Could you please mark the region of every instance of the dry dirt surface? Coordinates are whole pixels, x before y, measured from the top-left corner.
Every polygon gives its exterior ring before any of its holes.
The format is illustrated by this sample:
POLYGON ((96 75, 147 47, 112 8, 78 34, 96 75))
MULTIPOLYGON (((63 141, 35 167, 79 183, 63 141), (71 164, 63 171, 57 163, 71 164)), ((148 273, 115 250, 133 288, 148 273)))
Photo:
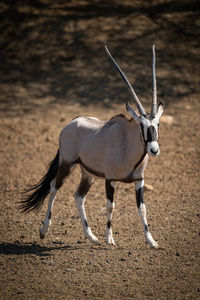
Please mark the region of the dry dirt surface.
POLYGON ((1 50, 0 73, 0 130, 1 142, 0 155, 0 299, 188 299, 200 299, 199 262, 199 221, 200 217, 199 198, 200 194, 199 181, 199 94, 199 46, 198 38, 199 14, 197 1, 111 1, 107 3, 103 1, 34 1, 2 1, 0 5, 1 15, 1 29, 0 46, 1 50), (128 75, 144 105, 148 110, 151 99, 151 46, 155 42, 157 51, 157 68, 158 98, 164 100, 166 106, 165 115, 173 117, 173 121, 170 125, 163 119, 160 125, 160 141, 161 155, 157 158, 150 158, 144 180, 154 188, 145 192, 148 221, 153 236, 160 246, 156 251, 146 246, 143 232, 136 204, 133 184, 117 183, 115 198, 116 207, 113 217, 113 230, 116 246, 108 246, 105 242, 106 219, 104 181, 97 178, 87 197, 86 210, 91 228, 102 244, 94 245, 84 238, 73 194, 80 180, 80 171, 78 166, 59 191, 53 211, 52 225, 45 239, 40 240, 38 231, 47 209, 47 200, 39 213, 22 214, 17 206, 21 198, 20 191, 39 181, 46 171, 48 163, 53 159, 58 148, 58 137, 61 130, 76 115, 87 115, 106 120, 119 113, 126 114, 124 100, 131 97, 107 59, 102 44, 107 41, 114 56, 128 75))

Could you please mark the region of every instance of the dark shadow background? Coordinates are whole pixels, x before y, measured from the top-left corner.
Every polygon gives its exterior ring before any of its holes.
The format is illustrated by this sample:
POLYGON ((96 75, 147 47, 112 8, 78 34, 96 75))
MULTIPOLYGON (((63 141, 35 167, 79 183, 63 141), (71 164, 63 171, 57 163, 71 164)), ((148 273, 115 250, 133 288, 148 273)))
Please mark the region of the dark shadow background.
POLYGON ((152 44, 156 43, 157 55, 157 73, 158 95, 167 104, 176 101, 180 101, 185 97, 198 96, 200 92, 199 83, 200 52, 199 47, 200 6, 198 2, 193 0, 169 1, 127 1, 103 1, 99 0, 89 1, 52 1, 48 0, 18 1, 9 0, 0 2, 0 91, 0 111, 9 116, 26 112, 52 105, 56 103, 67 104, 79 103, 83 105, 96 104, 110 106, 114 103, 120 103, 130 96, 120 78, 107 59, 104 48, 104 43, 106 42, 115 58, 128 76, 143 104, 149 103, 151 96, 151 65, 152 57, 151 50, 152 44))

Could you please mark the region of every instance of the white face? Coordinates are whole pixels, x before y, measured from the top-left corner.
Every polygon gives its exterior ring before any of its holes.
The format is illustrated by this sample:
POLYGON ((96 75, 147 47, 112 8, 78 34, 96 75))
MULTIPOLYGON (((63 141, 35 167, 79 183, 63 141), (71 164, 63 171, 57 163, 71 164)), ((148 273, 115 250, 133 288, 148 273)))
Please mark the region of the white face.
POLYGON ((143 116, 141 118, 141 122, 140 122, 144 140, 147 145, 147 150, 150 155, 155 156, 159 155, 160 151, 158 143, 158 132, 159 120, 156 116, 154 119, 150 120, 143 116))
POLYGON ((159 146, 158 143, 158 134, 159 120, 164 110, 164 106, 161 102, 158 107, 157 113, 155 117, 153 119, 146 116, 138 116, 138 115, 128 103, 127 108, 127 110, 136 121, 136 122, 140 124, 143 136, 144 141, 147 146, 147 151, 150 155, 154 156, 158 156, 160 152, 159 146))

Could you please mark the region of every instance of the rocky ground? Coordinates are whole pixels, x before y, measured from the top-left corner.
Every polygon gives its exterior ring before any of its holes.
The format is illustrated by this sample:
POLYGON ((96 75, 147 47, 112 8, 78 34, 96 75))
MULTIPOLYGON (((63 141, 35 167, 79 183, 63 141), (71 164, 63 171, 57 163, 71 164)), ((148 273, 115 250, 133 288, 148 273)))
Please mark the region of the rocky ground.
POLYGON ((1 36, 0 125, 1 146, 0 181, 0 299, 188 299, 198 299, 200 295, 199 270, 199 192, 199 79, 197 75, 199 68, 199 55, 197 34, 198 14, 195 1, 136 1, 111 2, 85 1, 53 2, 44 0, 29 2, 19 1, 11 5, 10 0, 0 4, 3 32, 1 36), (145 190, 149 226, 153 236, 160 246, 156 251, 146 246, 136 204, 133 185, 118 183, 115 196, 116 206, 113 218, 113 229, 116 246, 107 246, 104 237, 106 219, 104 181, 96 180, 87 197, 86 209, 90 226, 101 242, 99 247, 84 239, 73 193, 79 183, 80 171, 78 167, 60 190, 53 211, 52 226, 45 240, 40 240, 38 230, 45 215, 47 204, 37 213, 23 214, 17 209, 21 191, 29 185, 36 183, 44 174, 48 164, 54 157, 58 147, 59 132, 72 118, 80 114, 94 116, 106 120, 119 113, 126 114, 124 100, 130 97, 123 84, 107 60, 103 47, 105 40, 109 45, 112 53, 126 72, 145 108, 149 109, 151 98, 151 46, 155 42, 157 51, 157 69, 158 97, 166 103, 165 117, 170 116, 170 123, 163 117, 160 127, 160 143, 161 153, 158 158, 150 158, 145 177, 146 183, 152 186, 154 190, 145 190))

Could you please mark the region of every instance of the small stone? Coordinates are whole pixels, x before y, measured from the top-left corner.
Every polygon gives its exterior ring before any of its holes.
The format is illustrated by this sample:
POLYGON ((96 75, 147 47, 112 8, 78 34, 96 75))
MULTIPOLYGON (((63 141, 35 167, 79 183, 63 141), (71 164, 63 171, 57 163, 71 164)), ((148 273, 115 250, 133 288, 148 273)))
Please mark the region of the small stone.
POLYGON ((149 184, 144 184, 144 191, 153 191, 153 186, 149 184))
POLYGON ((62 117, 61 116, 60 121, 61 123, 66 121, 66 119, 62 117))
POLYGON ((69 272, 75 272, 75 269, 71 268, 67 268, 66 271, 69 272))
POLYGON ((82 244, 83 242, 79 240, 78 239, 77 244, 82 244))
POLYGON ((185 107, 187 110, 191 110, 191 106, 189 105, 185 105, 185 107))
POLYGON ((126 259, 125 258, 121 258, 120 261, 126 261, 126 259))
POLYGON ((60 245, 65 243, 64 242, 57 240, 56 241, 52 241, 53 245, 54 244, 60 245))
POLYGON ((53 266, 54 264, 55 266, 55 260, 51 260, 50 262, 49 260, 49 265, 53 266))
POLYGON ((46 137, 46 141, 48 142, 52 140, 50 137, 46 137))

